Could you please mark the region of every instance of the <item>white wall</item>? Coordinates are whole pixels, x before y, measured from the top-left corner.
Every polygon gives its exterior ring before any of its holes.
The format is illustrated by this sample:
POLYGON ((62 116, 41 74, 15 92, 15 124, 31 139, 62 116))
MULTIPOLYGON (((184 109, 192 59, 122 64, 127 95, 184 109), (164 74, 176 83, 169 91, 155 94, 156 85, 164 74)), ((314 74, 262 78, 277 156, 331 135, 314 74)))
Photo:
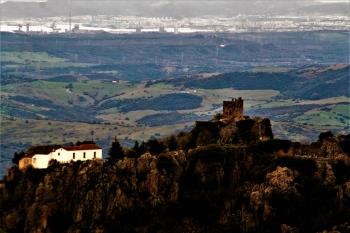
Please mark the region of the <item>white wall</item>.
POLYGON ((72 155, 69 154, 65 149, 61 148, 55 151, 51 153, 50 152, 51 159, 54 159, 60 162, 67 163, 65 162, 70 162, 73 158, 72 159, 72 155))
POLYGON ((102 159, 102 149, 90 150, 88 150, 68 151, 62 148, 61 148, 47 155, 41 154, 37 154, 32 157, 32 166, 35 168, 42 169, 47 168, 50 160, 54 159, 62 163, 68 163, 72 161, 83 161, 95 159, 102 159), (73 160, 73 154, 75 154, 75 158, 73 160), (85 159, 84 156, 84 152, 85 154, 85 159), (94 155, 95 152, 95 157, 94 155))
POLYGON ((55 159, 60 162, 70 162, 71 160, 76 161, 81 161, 90 160, 95 158, 98 159, 102 159, 102 149, 90 150, 82 150, 72 151, 68 151, 62 148, 61 148, 50 154, 50 155, 52 159, 55 159), (96 156, 94 156, 94 153, 96 153, 96 156), (85 154, 85 159, 84 156, 84 152, 85 154), (72 155, 75 154, 75 157, 72 155))
POLYGON ((43 169, 48 167, 48 164, 50 160, 50 157, 48 155, 42 154, 37 154, 32 157, 32 166, 35 168, 43 169))

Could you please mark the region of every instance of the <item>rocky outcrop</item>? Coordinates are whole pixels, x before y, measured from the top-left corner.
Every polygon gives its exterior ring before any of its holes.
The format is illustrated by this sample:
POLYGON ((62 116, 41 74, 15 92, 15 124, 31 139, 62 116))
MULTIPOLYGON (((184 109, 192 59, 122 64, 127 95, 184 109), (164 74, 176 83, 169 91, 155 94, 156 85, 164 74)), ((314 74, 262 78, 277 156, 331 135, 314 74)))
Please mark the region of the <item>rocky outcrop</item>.
MULTIPOLYGON (((148 152, 136 158, 125 158, 118 160, 99 160, 66 164, 52 164, 47 170, 28 169, 23 172, 14 167, 9 170, 0 189, 0 229, 6 232, 172 232, 318 232, 325 230, 331 232, 348 228, 350 212, 350 160, 342 147, 324 146, 326 142, 320 143, 318 154, 326 153, 330 160, 299 155, 302 146, 278 139, 250 144, 237 144, 225 145, 215 144, 198 146, 186 151, 182 150, 168 151, 155 156, 148 152)), ((344 145, 338 139, 334 139, 337 145, 344 145)))
POLYGON ((271 128, 271 123, 269 119, 265 118, 255 118, 253 119, 247 116, 246 117, 232 118, 226 119, 219 116, 211 121, 197 121, 196 124, 191 133, 192 138, 193 142, 197 145, 206 145, 216 143, 223 145, 240 143, 243 144, 253 144, 259 141, 269 140, 273 138, 273 134, 271 128))

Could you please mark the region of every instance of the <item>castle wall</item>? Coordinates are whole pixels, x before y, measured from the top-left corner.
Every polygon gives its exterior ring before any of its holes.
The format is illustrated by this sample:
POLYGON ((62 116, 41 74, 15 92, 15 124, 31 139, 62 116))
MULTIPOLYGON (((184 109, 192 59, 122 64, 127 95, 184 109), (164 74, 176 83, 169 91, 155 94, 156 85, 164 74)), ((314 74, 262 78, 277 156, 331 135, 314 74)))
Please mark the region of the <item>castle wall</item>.
POLYGON ((223 117, 226 118, 230 118, 243 117, 243 99, 241 98, 237 98, 239 99, 233 99, 230 101, 223 101, 223 117))

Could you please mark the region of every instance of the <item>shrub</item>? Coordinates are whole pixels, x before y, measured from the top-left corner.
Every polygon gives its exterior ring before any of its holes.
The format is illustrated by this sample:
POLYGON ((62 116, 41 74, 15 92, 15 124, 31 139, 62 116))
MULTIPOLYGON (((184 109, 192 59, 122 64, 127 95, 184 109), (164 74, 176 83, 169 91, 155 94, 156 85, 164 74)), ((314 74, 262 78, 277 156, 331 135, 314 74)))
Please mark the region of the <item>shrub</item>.
POLYGON ((176 139, 178 147, 178 149, 187 150, 195 147, 195 143, 193 139, 191 134, 190 133, 182 132, 177 135, 176 139))
POLYGON ((165 170, 169 173, 173 173, 177 167, 175 163, 171 157, 166 155, 161 155, 158 160, 157 163, 157 167, 160 171, 164 169, 165 170))
POLYGON ((276 162, 278 166, 287 167, 293 170, 296 170, 308 176, 312 176, 316 171, 317 169, 317 165, 315 161, 311 159, 304 158, 290 157, 280 157, 276 162))
POLYGON ((259 143, 258 148, 259 150, 264 152, 271 153, 278 152, 276 151, 282 150, 286 153, 288 152, 289 148, 291 148, 293 144, 291 141, 287 140, 274 139, 272 140, 264 141, 259 143))
POLYGON ((332 166, 333 171, 336 178, 336 182, 339 184, 340 184, 349 180, 350 180, 350 166, 345 163, 345 162, 341 160, 337 160, 332 166))
POLYGON ((178 147, 176 137, 173 135, 169 137, 164 140, 164 143, 166 147, 169 151, 173 151, 177 149, 178 147))
POLYGON ((13 163, 18 165, 20 160, 25 156, 25 154, 22 150, 20 153, 15 152, 13 157, 12 160, 13 163))

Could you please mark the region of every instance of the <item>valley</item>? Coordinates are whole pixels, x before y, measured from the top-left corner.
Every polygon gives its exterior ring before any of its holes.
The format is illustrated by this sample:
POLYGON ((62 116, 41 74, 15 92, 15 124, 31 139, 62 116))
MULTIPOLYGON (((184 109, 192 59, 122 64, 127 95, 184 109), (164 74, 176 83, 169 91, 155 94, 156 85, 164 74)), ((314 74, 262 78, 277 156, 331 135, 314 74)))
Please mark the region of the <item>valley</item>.
POLYGON ((93 35, 36 35, 1 33, 1 150, 0 173, 4 172, 14 152, 20 151, 33 144, 60 144, 93 139, 106 150, 115 136, 126 146, 131 146, 135 140, 146 140, 152 137, 163 137, 177 132, 190 130, 195 120, 207 120, 221 110, 222 101, 241 96, 245 101, 246 115, 267 117, 271 119, 275 137, 307 142, 315 140, 321 131, 331 130, 335 133, 349 133, 350 117, 348 42, 349 32, 341 31, 320 31, 318 32, 241 33, 171 35, 155 33, 135 35, 113 35, 105 33, 93 35))

